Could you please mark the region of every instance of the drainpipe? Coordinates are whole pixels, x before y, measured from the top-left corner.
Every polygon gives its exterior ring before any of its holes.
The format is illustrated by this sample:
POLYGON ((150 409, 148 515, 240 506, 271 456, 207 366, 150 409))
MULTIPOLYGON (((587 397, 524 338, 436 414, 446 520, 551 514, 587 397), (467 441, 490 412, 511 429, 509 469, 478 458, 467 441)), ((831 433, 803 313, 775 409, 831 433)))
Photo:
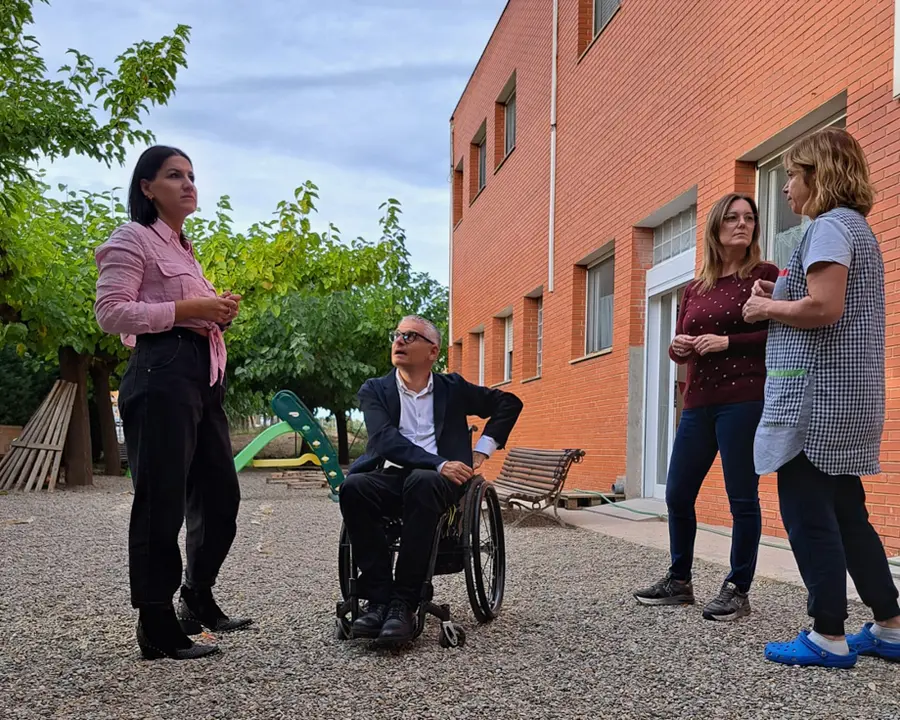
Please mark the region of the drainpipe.
POLYGON ((449 271, 448 294, 448 336, 447 341, 449 353, 453 343, 453 299, 452 295, 453 285, 453 238, 454 226, 453 222, 454 216, 454 174, 455 168, 453 162, 454 123, 451 118, 450 123, 450 170, 449 174, 450 196, 449 223, 449 271))
POLYGON ((556 158, 557 124, 557 66, 558 44, 558 0, 553 0, 552 38, 551 102, 550 113, 550 173, 548 239, 548 290, 551 294, 554 290, 555 205, 556 193, 556 158))

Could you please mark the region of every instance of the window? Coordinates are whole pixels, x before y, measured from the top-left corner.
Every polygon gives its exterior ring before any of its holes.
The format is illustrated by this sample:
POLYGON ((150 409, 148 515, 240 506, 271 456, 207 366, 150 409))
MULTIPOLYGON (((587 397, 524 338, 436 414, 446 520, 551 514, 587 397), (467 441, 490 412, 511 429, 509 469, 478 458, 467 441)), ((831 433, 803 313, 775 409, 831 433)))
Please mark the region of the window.
MULTIPOLYGON (((786 267, 794 250, 799 244, 810 221, 806 216, 799 217, 792 212, 787 204, 782 191, 787 181, 787 175, 783 165, 783 158, 787 148, 783 148, 777 155, 760 163, 758 167, 759 187, 758 195, 761 227, 761 239, 766 257, 781 268, 786 267)), ((840 117, 825 125, 844 128, 846 124, 845 117, 840 117)))
POLYGON ((514 70, 497 97, 495 103, 494 126, 494 166, 498 169, 509 154, 515 148, 516 138, 516 74, 514 70))
POLYGON ((487 150, 486 139, 486 121, 483 121, 472 140, 470 146, 470 161, 469 202, 472 203, 480 192, 485 187, 486 181, 486 154, 487 150))
POLYGON ((504 154, 507 155, 514 149, 516 138, 516 95, 514 94, 505 102, 504 117, 505 128, 504 135, 504 154))
POLYGON ((593 36, 598 35, 606 26, 619 8, 620 0, 593 0, 593 36))
POLYGON ((512 379, 513 345, 513 319, 511 315, 504 318, 504 373, 503 377, 504 381, 508 381, 512 379))
POLYGON ((587 300, 585 320, 586 324, 586 339, 585 354, 587 355, 611 348, 612 342, 613 309, 614 287, 614 257, 609 257, 587 268, 586 296, 587 300))
POLYGON ((455 227, 462 220, 463 206, 463 161, 462 158, 454 170, 453 177, 453 185, 452 189, 453 195, 453 223, 455 227))
POLYGON ((485 337, 483 332, 477 334, 478 340, 478 384, 483 387, 485 383, 485 337))
POLYGON ((536 345, 536 376, 540 376, 542 373, 542 351, 543 329, 543 298, 539 297, 537 300, 537 322, 536 345))
POLYGON ((653 250, 653 265, 659 264, 684 252, 693 251, 696 244, 696 207, 695 205, 664 222, 654 229, 653 250))
POLYGON ((482 139, 478 147, 477 153, 478 159, 478 181, 477 183, 478 191, 481 191, 485 187, 486 181, 486 139, 482 139))

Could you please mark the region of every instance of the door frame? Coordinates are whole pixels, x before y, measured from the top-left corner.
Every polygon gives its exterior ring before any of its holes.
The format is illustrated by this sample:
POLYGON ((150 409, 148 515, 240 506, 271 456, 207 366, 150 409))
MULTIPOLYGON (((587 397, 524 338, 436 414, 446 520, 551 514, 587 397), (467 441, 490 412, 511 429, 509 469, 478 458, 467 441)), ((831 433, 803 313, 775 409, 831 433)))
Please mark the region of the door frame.
MULTIPOLYGON (((696 251, 692 250, 681 254, 649 269, 646 276, 644 344, 643 415, 643 435, 642 490, 645 497, 652 498, 657 496, 659 486, 656 481, 658 474, 657 462, 658 458, 658 410, 651 407, 651 390, 653 390, 653 399, 658 398, 659 373, 655 372, 651 375, 652 368, 650 351, 651 343, 651 303, 659 302, 660 296, 667 294, 690 282, 695 276, 696 251)), ((671 361, 671 378, 677 378, 676 364, 671 361)), ((671 382, 669 390, 670 395, 675 384, 671 382)), ((670 447, 673 438, 669 437, 670 447)), ((674 408, 674 397, 671 404, 674 408)))

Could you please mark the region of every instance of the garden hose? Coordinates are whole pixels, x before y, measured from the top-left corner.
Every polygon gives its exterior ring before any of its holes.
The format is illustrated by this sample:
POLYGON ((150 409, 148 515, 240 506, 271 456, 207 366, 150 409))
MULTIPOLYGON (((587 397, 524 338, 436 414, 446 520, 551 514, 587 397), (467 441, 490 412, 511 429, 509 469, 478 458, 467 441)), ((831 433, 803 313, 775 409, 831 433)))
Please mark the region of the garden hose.
MULTIPOLYGON (((625 510, 632 513, 656 518, 660 520, 667 521, 667 514, 635 509, 630 507, 625 507, 619 506, 618 510, 625 510)), ((573 490, 570 492, 597 496, 602 498, 607 504, 614 505, 620 504, 612 497, 598 491, 580 490, 573 490)), ((760 545, 777 549, 791 551, 790 546, 785 544, 761 539, 760 545)), ((698 529, 707 532, 731 538, 731 532, 725 531, 703 526, 698 524, 698 529)), ((894 567, 900 567, 900 559, 894 559, 888 558, 888 564, 894 567)))

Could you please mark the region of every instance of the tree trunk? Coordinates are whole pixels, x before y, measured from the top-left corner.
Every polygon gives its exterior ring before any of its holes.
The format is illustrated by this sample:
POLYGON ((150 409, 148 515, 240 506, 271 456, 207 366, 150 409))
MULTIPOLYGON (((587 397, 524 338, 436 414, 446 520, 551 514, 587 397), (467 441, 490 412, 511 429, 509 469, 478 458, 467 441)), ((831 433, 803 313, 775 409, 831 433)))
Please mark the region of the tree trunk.
POLYGON ((77 389, 63 454, 66 471, 66 485, 71 486, 92 485, 92 471, 90 429, 87 400, 87 372, 90 356, 76 353, 72 347, 63 347, 59 352, 60 373, 63 380, 77 384, 77 389))
POLYGON ((343 466, 349 465, 348 423, 346 411, 333 411, 336 421, 336 427, 338 443, 338 463, 343 466))
POLYGON ((90 372, 93 382, 95 399, 98 415, 105 466, 105 474, 113 476, 122 475, 118 441, 110 393, 110 370, 108 365, 96 362, 91 365, 90 372))

